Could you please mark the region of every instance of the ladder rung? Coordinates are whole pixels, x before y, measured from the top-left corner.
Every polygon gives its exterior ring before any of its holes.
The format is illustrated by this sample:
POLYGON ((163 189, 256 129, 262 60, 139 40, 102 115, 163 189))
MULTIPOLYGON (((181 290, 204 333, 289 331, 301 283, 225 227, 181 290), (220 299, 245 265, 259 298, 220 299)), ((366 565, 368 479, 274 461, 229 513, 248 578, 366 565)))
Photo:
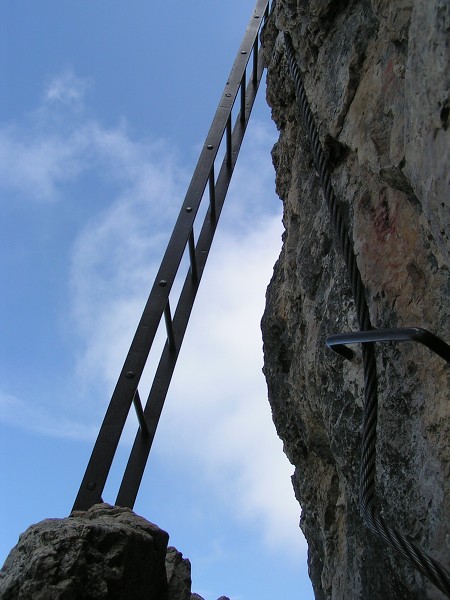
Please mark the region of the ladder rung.
POLYGON ((256 38, 253 47, 253 65, 252 80, 254 84, 256 84, 258 80, 258 72, 257 74, 258 66, 258 38, 256 38))
POLYGON ((164 314, 167 333, 167 337, 169 346, 172 350, 176 349, 174 334, 173 327, 173 323, 171 315, 169 300, 168 299, 164 309, 164 314))
POLYGON ((133 402, 141 431, 144 436, 148 436, 149 432, 144 413, 138 390, 137 388, 133 397, 133 402))
POLYGON ((198 278, 198 274, 196 257, 195 252, 195 246, 194 233, 192 228, 190 235, 189 236, 189 250, 191 269, 191 277, 195 282, 198 278))
POLYGON ((240 116, 241 122, 245 122, 246 96, 246 72, 244 71, 241 82, 241 92, 240 96, 241 100, 241 105, 240 116))
POLYGON ((209 194, 210 202, 211 220, 214 222, 216 219, 216 213, 215 190, 215 181, 214 168, 214 164, 213 164, 210 171, 209 180, 209 194))
POLYGON ((227 153, 227 166, 230 167, 232 163, 232 114, 230 110, 230 114, 227 121, 226 128, 226 133, 227 153))

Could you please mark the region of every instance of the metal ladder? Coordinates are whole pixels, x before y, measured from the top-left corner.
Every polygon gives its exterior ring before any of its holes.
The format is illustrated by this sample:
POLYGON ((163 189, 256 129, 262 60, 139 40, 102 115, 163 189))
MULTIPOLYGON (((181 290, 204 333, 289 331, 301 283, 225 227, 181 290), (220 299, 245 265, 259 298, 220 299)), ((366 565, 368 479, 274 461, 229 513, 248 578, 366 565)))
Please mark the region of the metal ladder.
POLYGON ((248 25, 202 150, 168 245, 107 410, 72 510, 86 510, 100 501, 132 403, 135 408, 139 423, 139 427, 122 480, 115 505, 133 508, 181 346, 238 156, 264 69, 263 59, 260 50, 259 33, 269 14, 270 0, 258 0, 248 25), (167 337, 145 406, 141 403, 138 386, 163 315, 166 327, 167 337), (187 248, 189 256, 189 265, 173 317, 169 301, 169 295, 176 277, 182 266, 182 259, 187 248), (199 208, 208 203, 199 236, 195 238, 194 225, 199 208), (225 144, 224 156, 217 179, 215 175, 215 163, 223 139, 225 144), (240 111, 234 122, 232 112, 236 103, 240 111), (252 64, 252 71, 247 82, 247 67, 252 64), (204 193, 208 185, 210 193, 204 193))

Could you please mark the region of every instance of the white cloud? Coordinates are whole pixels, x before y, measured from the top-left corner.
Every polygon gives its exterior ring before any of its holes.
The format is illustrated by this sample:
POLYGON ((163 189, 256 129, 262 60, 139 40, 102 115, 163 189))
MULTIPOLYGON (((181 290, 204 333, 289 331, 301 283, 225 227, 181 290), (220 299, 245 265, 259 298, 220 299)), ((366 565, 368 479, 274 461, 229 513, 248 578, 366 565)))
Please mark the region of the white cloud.
POLYGON ((83 105, 86 91, 91 87, 92 83, 90 79, 77 77, 71 70, 67 70, 50 81, 45 91, 44 97, 47 102, 54 103, 59 103, 68 105, 72 108, 83 105))
POLYGON ((89 387, 95 378, 102 386, 105 381, 111 385, 116 376, 140 312, 181 196, 184 192, 186 177, 183 167, 177 164, 173 152, 164 141, 133 140, 123 122, 115 127, 105 127, 99 121, 67 112, 56 118, 58 107, 52 108, 53 101, 75 98, 82 102, 87 82, 65 74, 48 85, 44 103, 23 122, 0 125, 0 185, 4 190, 4 198, 13 198, 14 203, 59 202, 68 218, 76 211, 74 205, 82 203, 87 218, 73 241, 73 235, 55 250, 65 256, 71 243, 72 263, 61 276, 70 278, 71 306, 64 306, 64 324, 61 328, 70 331, 70 337, 85 349, 77 351, 78 371, 71 375, 77 379, 76 392, 80 397, 80 418, 82 418, 83 396, 88 403, 89 387), (107 197, 107 202, 95 202, 98 191, 107 197), (80 183, 87 173, 92 190, 80 183), (66 324, 72 315, 72 328, 66 324))
POLYGON ((81 149, 74 139, 65 140, 60 136, 51 136, 46 135, 34 137, 31 133, 22 131, 12 126, 0 128, 0 186, 8 191, 14 191, 24 201, 36 200, 43 201, 51 201, 56 199, 58 195, 58 186, 77 177, 85 167, 81 149))
POLYGON ((85 354, 79 357, 79 373, 88 378, 91 372, 110 385, 114 383, 122 364, 168 239, 171 226, 184 193, 181 183, 185 178, 183 170, 174 164, 170 152, 161 144, 144 152, 122 136, 98 135, 104 142, 97 146, 108 154, 110 168, 122 168, 126 182, 118 195, 103 212, 97 213, 78 235, 72 251, 71 284, 73 303, 72 309, 77 328, 83 338, 86 349, 85 354))
MULTIPOLYGON (((140 141, 131 139, 125 120, 114 127, 105 127, 99 121, 77 113, 73 104, 83 106, 85 92, 89 86, 89 80, 78 78, 69 73, 50 81, 43 104, 20 124, 12 123, 0 124, 0 187, 9 192, 13 191, 21 202, 41 201, 50 202, 67 198, 69 186, 77 183, 84 174, 91 172, 99 182, 112 188, 111 193, 124 199, 132 194, 135 202, 153 201, 153 215, 169 202, 173 186, 180 177, 186 177, 181 168, 173 174, 174 164, 174 154, 162 140, 140 141)), ((111 202, 117 199, 113 195, 111 202)))
POLYGON ((278 216, 261 218, 246 236, 227 229, 211 259, 214 263, 200 292, 164 414, 161 426, 159 448, 175 461, 181 456, 184 463, 195 464, 214 487, 218 498, 226 499, 230 509, 240 518, 257 526, 269 547, 279 549, 288 546, 291 551, 305 552, 306 547, 298 526, 300 509, 293 495, 290 479, 293 470, 282 451, 282 443, 276 436, 267 399, 267 393, 261 370, 262 365, 261 336, 259 325, 264 303, 264 292, 280 245, 281 225, 278 216))
POLYGON ((20 123, 8 123, 0 125, 0 186, 8 192, 13 191, 21 201, 53 201, 59 196, 58 189, 61 185, 77 178, 89 165, 91 157, 89 151, 89 127, 79 127, 74 116, 76 109, 83 106, 84 94, 89 86, 89 81, 75 77, 72 73, 68 72, 50 81, 44 96, 43 103, 20 123), (67 105, 71 113, 65 114, 63 119, 59 118, 67 105))

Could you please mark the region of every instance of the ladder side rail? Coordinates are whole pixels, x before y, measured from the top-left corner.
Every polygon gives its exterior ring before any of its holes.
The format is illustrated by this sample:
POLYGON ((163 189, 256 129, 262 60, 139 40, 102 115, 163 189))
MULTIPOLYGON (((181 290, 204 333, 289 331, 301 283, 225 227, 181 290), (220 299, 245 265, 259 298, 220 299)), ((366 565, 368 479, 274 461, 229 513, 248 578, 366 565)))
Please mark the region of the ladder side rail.
POLYGON ((86 510, 100 500, 124 426, 154 339, 169 298, 170 292, 186 247, 192 234, 194 222, 220 145, 245 73, 250 55, 264 18, 268 13, 269 0, 258 0, 255 10, 250 20, 202 150, 172 234, 125 361, 111 399, 72 510, 86 510))

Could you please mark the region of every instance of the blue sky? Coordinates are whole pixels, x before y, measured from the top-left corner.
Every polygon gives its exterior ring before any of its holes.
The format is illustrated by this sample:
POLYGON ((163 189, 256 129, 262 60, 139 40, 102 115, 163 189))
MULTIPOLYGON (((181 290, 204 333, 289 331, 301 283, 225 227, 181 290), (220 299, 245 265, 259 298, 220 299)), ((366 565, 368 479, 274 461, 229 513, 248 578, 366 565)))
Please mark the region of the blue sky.
MULTIPOLYGON (((253 5, 253 0, 208 0, 160 2, 149 0, 4 0, 0 10, 0 118, 1 268, 0 455, 2 482, 0 501, 0 562, 27 526, 46 517, 64 517, 70 511, 110 396, 149 291, 253 5)), ((225 594, 233 600, 313 598, 306 570, 306 545, 298 527, 300 510, 289 483, 293 469, 285 457, 271 420, 262 368, 260 322, 265 290, 281 245, 281 204, 275 193, 270 150, 277 136, 261 89, 171 386, 135 510, 171 533, 171 543, 192 560, 193 589, 209 600, 225 594)), ((134 435, 134 422, 128 424, 103 498, 114 501, 118 478, 134 435)))

